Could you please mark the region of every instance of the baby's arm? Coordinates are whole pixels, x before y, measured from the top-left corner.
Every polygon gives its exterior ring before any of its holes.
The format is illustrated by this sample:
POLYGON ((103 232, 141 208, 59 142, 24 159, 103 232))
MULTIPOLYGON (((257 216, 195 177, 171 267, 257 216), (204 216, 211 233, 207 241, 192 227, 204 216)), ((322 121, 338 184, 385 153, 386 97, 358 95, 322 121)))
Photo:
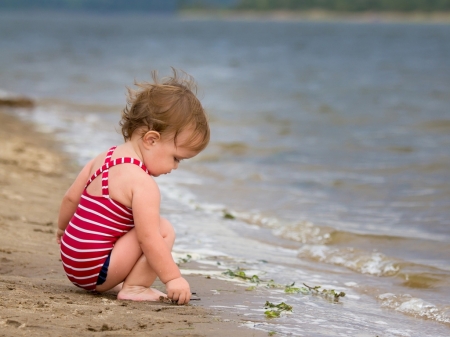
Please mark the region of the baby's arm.
POLYGON ((142 250, 146 257, 148 262, 160 279, 166 286, 166 290, 169 298, 178 302, 178 304, 184 304, 189 302, 191 294, 188 282, 182 277, 179 269, 172 257, 170 249, 162 237, 159 226, 160 218, 160 214, 159 210, 160 204, 160 195, 159 190, 154 180, 146 177, 145 183, 141 183, 133 189, 132 205, 136 234, 142 250))
POLYGON ((68 224, 75 212, 77 208, 82 194, 87 181, 88 181, 91 168, 93 161, 93 159, 83 168, 73 183, 69 188, 63 197, 60 208, 58 220, 58 226, 56 234, 56 240, 59 245, 61 243, 61 239, 68 224))

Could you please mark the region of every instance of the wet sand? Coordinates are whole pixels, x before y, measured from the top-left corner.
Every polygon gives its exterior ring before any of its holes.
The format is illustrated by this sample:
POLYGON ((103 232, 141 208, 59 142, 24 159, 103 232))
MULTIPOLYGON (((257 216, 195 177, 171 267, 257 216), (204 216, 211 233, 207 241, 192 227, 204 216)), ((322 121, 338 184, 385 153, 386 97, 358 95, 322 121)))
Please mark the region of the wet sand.
MULTIPOLYGON (((6 108, 0 108, 0 326, 0 336, 203 336, 267 336, 267 332, 242 327, 246 322, 244 316, 210 309, 210 305, 230 306, 245 303, 249 296, 243 288, 232 283, 199 275, 187 275, 191 288, 202 300, 192 301, 188 307, 157 303, 117 301, 114 293, 92 294, 77 288, 70 283, 63 272, 59 256, 59 248, 54 238, 58 209, 61 198, 77 173, 78 167, 60 151, 50 135, 37 132, 33 125, 25 123, 12 116, 13 110, 6 114, 6 108)), ((182 269, 196 269, 194 261, 182 265, 182 269)), ((162 283, 157 283, 155 288, 164 289, 162 283)))

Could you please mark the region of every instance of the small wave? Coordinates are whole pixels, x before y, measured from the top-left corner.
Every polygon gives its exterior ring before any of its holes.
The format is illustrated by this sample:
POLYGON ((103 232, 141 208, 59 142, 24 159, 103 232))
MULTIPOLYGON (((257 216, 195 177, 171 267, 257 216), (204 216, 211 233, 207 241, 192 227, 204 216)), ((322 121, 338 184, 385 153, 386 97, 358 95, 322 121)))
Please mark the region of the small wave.
POLYGON ((385 256, 384 254, 377 252, 366 252, 362 250, 351 248, 332 248, 322 245, 306 245, 299 249, 298 256, 300 258, 307 258, 327 263, 345 267, 357 272, 377 276, 392 276, 398 273, 399 269, 399 261, 394 260, 385 256))
POLYGON ((252 225, 257 225, 261 227, 275 229, 280 227, 280 223, 277 218, 272 217, 268 217, 256 212, 240 212, 230 211, 231 214, 237 219, 252 225))
MULTIPOLYGON (((390 247, 402 245, 415 245, 419 243, 406 238, 382 235, 359 234, 336 230, 332 227, 318 226, 309 221, 300 221, 293 223, 287 223, 276 217, 268 216, 258 211, 239 212, 229 209, 225 205, 199 202, 195 195, 188 190, 180 186, 178 182, 197 184, 201 184, 201 181, 189 175, 182 175, 178 181, 172 177, 164 183, 160 181, 160 188, 165 197, 177 201, 193 210, 213 214, 228 221, 232 220, 244 222, 252 226, 268 229, 276 236, 280 238, 304 244, 297 252, 297 257, 303 259, 309 259, 325 263, 344 267, 359 273, 382 277, 391 276, 397 277, 403 286, 411 288, 428 288, 447 287, 450 274, 441 268, 430 265, 428 261, 424 264, 402 260, 369 249, 367 245, 384 248, 388 240, 390 247)), ((447 245, 438 248, 445 251, 447 245)), ((437 246, 436 242, 427 243, 437 246)), ((424 241, 419 242, 423 247, 424 241)))
POLYGON ((311 222, 310 221, 299 222, 301 223, 289 224, 276 229, 272 232, 276 235, 285 239, 291 240, 304 243, 311 243, 322 244, 329 243, 332 237, 331 233, 335 230, 329 228, 316 226, 311 222))
MULTIPOLYGON (((226 219, 231 219, 244 222, 250 225, 271 229, 273 234, 281 238, 302 243, 317 244, 328 244, 335 240, 335 229, 328 227, 324 227, 318 226, 309 221, 302 221, 294 223, 286 223, 275 217, 266 216, 258 211, 242 212, 229 209, 225 205, 199 202, 195 195, 179 186, 176 179, 171 177, 164 183, 164 176, 160 178, 160 188, 164 195, 172 200, 176 200, 192 209, 199 210, 209 213, 214 213, 226 219)), ((185 185, 188 177, 183 176, 182 180, 185 185)), ((196 184, 201 184, 201 181, 197 181, 196 184)))
POLYGON ((450 273, 447 271, 441 270, 437 268, 409 263, 402 263, 400 267, 402 269, 397 276, 398 276, 403 280, 402 285, 406 287, 420 289, 427 289, 432 288, 443 287, 447 288, 450 284, 450 273))
POLYGON ((273 230, 273 234, 281 238, 303 243, 320 244, 330 243, 332 239, 332 234, 335 230, 331 228, 318 226, 309 221, 302 221, 294 223, 283 223, 275 217, 270 217, 254 212, 236 212, 232 211, 231 213, 233 217, 249 224, 271 229, 273 230))
POLYGON ((444 307, 440 308, 434 305, 419 298, 415 298, 408 294, 398 295, 390 293, 386 293, 378 296, 378 298, 381 302, 381 306, 387 308, 393 309, 402 313, 414 316, 432 320, 442 323, 450 324, 450 307, 444 307))

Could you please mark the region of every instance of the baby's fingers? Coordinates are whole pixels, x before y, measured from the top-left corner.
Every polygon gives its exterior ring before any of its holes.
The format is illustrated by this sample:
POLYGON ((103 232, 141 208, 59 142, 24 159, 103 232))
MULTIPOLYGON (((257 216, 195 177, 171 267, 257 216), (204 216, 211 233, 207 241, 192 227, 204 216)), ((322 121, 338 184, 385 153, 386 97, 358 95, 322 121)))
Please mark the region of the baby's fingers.
POLYGON ((188 293, 184 293, 180 294, 180 296, 178 300, 178 304, 181 305, 189 303, 191 295, 190 296, 190 292, 186 292, 188 293))
POLYGON ((185 279, 181 277, 178 278, 170 281, 166 283, 166 287, 167 293, 169 298, 175 302, 180 305, 188 303, 190 299, 190 289, 189 285, 185 279))
POLYGON ((180 295, 178 294, 177 294, 172 298, 173 302, 175 302, 179 303, 180 299, 180 295))
POLYGON ((168 295, 168 296, 172 301, 177 302, 179 300, 180 294, 180 293, 175 291, 169 294, 168 295))

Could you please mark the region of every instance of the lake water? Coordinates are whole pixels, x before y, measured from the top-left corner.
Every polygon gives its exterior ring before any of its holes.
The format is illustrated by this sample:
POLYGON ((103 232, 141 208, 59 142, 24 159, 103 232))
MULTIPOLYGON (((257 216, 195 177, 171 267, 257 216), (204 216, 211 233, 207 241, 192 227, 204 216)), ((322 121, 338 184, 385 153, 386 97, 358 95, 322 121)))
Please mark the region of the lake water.
POLYGON ((157 69, 161 75, 170 75, 170 66, 188 71, 198 81, 201 99, 211 118, 212 144, 196 158, 182 163, 178 171, 158 180, 163 196, 162 213, 171 220, 179 234, 175 249, 177 256, 189 254, 202 265, 217 264, 222 270, 244 268, 247 274, 284 285, 295 282, 346 292, 339 304, 332 304, 317 296, 285 294, 280 288, 250 291, 246 307, 239 303, 225 310, 245 312, 250 326, 291 336, 449 336, 450 328, 450 25, 366 23, 269 22, 258 20, 234 20, 192 19, 168 16, 25 13, 0 14, 0 89, 24 94, 37 99, 36 109, 19 111, 21 117, 36 123, 42 131, 55 133, 63 148, 80 164, 120 141, 118 122, 125 103, 125 86, 132 86, 134 80, 150 80, 150 70, 157 69), (264 318, 263 307, 266 300, 293 305, 293 314, 270 320, 264 318))

